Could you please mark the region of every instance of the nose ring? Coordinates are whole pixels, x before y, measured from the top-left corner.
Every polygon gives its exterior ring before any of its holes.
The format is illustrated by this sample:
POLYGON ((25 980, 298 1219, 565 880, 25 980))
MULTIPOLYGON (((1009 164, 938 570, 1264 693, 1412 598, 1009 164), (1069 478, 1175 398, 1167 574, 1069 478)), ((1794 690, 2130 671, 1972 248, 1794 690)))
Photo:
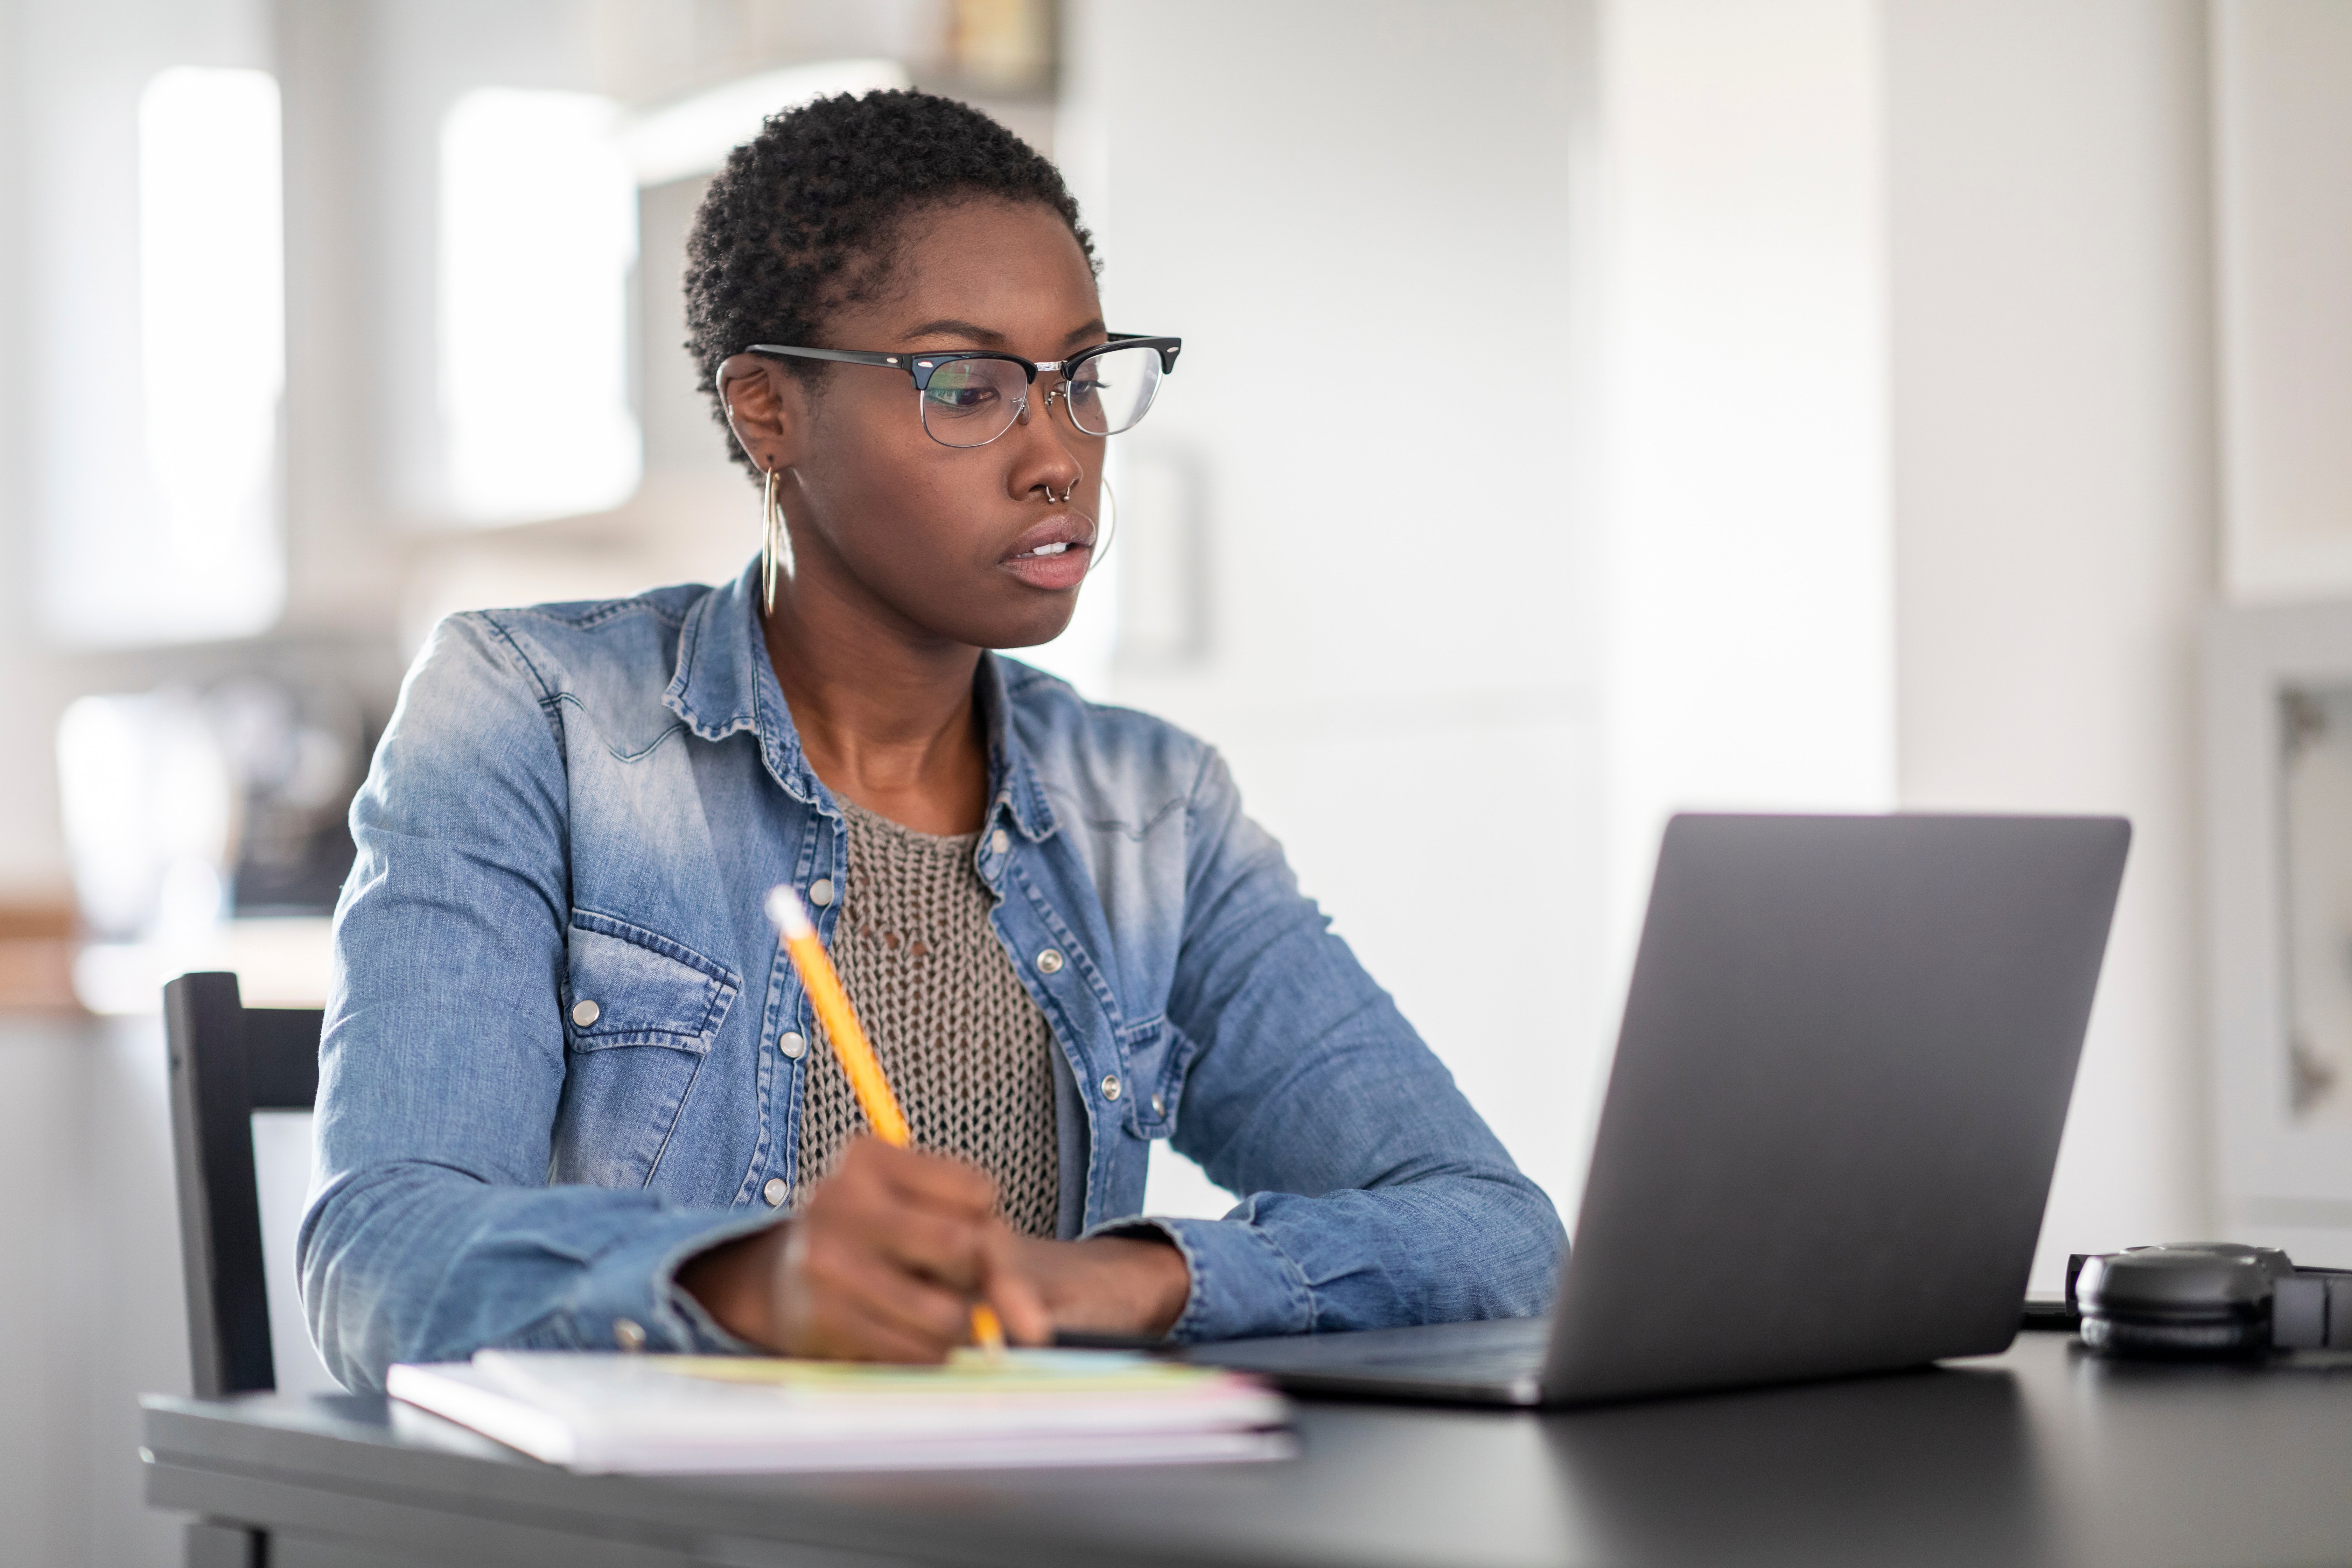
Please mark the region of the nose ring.
POLYGON ((1057 504, 1068 504, 1074 497, 1076 485, 1079 481, 1078 478, 1074 478, 1066 490, 1058 497, 1055 495, 1050 484, 1044 486, 1049 501, 1057 504))

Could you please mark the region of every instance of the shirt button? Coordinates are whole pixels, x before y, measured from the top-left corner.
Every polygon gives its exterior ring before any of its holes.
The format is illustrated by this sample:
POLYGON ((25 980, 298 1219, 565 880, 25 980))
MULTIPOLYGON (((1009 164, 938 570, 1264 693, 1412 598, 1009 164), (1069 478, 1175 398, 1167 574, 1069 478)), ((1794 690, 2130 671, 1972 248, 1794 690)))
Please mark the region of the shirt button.
POLYGON ((614 1321, 613 1333, 615 1345, 625 1352, 638 1352, 644 1350, 647 1336, 643 1327, 635 1321, 622 1316, 614 1321))
POLYGON ((788 1031, 781 1036, 778 1045, 782 1055, 789 1058, 796 1060, 802 1058, 806 1048, 806 1040, 803 1035, 795 1031, 788 1031))
POLYGON ((835 897, 834 885, 830 879, 821 878, 812 883, 809 889, 809 902, 818 907, 830 906, 835 897))
POLYGON ((772 1207, 781 1207, 789 1194, 789 1184, 782 1177, 771 1177, 763 1185, 761 1191, 764 1201, 772 1207))
POLYGON ((596 1023, 601 1015, 600 1005, 592 999, 583 999, 575 1003, 570 1015, 576 1026, 586 1028, 596 1023))
POLYGON ((998 827, 991 836, 991 847, 994 854, 1003 855, 1009 847, 1009 837, 1005 830, 998 827))
POLYGON ((1164 1116, 1166 1109, 1163 1094, 1155 1093, 1150 1098, 1150 1104, 1154 1116, 1164 1116))
POLYGON ((1119 1079, 1115 1075, 1108 1075, 1101 1080, 1101 1089, 1106 1099, 1115 1102, 1120 1098, 1122 1088, 1119 1079))
POLYGON ((1063 955, 1056 950, 1049 948, 1041 952, 1036 960, 1036 966, 1041 973, 1049 975, 1058 973, 1064 963, 1063 955))

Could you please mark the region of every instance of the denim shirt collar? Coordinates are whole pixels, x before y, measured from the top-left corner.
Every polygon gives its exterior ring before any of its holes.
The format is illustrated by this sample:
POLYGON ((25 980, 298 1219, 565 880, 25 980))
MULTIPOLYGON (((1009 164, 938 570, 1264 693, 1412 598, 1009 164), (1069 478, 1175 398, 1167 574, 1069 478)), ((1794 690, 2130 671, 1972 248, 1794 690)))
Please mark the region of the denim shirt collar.
MULTIPOLYGON (((827 815, 835 811, 829 794, 810 766, 771 661, 756 609, 757 560, 733 581, 712 589, 689 607, 681 625, 675 671, 662 700, 696 736, 714 742, 744 730, 756 733, 770 773, 793 796, 827 815)), ((976 682, 989 751, 992 819, 1003 816, 1031 842, 1041 842, 1056 831, 1055 816, 1010 721, 1010 700, 1005 662, 991 652, 982 652, 976 682)))

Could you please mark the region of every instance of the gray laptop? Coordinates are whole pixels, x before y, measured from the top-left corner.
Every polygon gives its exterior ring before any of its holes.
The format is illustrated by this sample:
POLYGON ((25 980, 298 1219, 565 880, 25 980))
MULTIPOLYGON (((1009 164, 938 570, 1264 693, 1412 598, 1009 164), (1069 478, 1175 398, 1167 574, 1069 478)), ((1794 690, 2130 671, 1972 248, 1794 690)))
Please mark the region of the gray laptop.
POLYGON ((1901 815, 1866 817, 1684 815, 1665 833, 1577 1226, 1550 1317, 1247 1341, 1196 1348, 1191 1358, 1263 1372, 1297 1391, 1512 1405, 1566 1405, 1888 1370, 2005 1349, 2016 1329, 2128 844, 2129 824, 2116 818, 1901 815))

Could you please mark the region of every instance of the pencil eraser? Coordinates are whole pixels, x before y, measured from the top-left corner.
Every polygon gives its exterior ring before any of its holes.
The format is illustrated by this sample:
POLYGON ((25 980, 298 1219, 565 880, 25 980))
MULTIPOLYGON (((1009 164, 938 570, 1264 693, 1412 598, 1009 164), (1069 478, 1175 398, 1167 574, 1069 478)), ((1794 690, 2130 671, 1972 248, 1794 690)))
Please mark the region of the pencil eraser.
POLYGON ((765 900, 766 914, 783 937, 791 939, 812 934, 814 928, 797 894, 789 884, 779 884, 771 889, 765 900))

